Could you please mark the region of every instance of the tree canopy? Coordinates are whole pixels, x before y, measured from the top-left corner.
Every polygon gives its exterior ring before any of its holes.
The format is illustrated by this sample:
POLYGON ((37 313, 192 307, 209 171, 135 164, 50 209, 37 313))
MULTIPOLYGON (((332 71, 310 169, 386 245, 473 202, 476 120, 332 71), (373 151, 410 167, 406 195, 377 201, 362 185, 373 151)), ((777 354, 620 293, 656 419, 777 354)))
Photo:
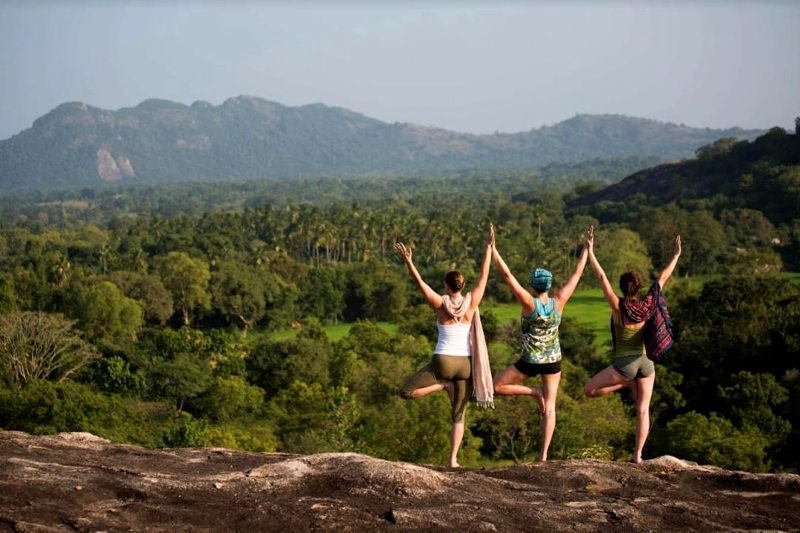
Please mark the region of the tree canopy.
MULTIPOLYGON (((149 446, 225 445, 254 450, 291 452, 354 451, 391 459, 437 462, 447 457, 449 420, 445 394, 405 403, 396 394, 404 378, 429 360, 437 334, 433 315, 392 250, 395 240, 409 243, 423 278, 438 289, 447 270, 461 269, 469 286, 476 279, 489 221, 496 225, 498 245, 513 273, 523 281, 537 265, 552 270, 557 287, 572 273, 587 225, 597 226, 597 254, 612 279, 631 266, 652 277, 670 259, 675 234, 683 235, 684 251, 667 294, 677 333, 677 343, 659 367, 652 407, 653 432, 645 454, 670 454, 722 466, 757 471, 800 471, 796 450, 800 440, 800 289, 795 272, 800 270, 800 217, 794 195, 799 189, 794 135, 775 131, 749 144, 724 142, 686 167, 652 168, 648 174, 696 184, 677 199, 653 198, 647 184, 619 198, 610 196, 586 206, 572 201, 580 195, 595 195, 631 162, 508 172, 298 182, 294 190, 253 186, 130 190, 120 193, 86 189, 77 198, 48 193, 0 201, 0 427, 41 433, 76 430, 149 446), (722 177, 726 183, 707 195, 701 191, 722 177), (577 173, 597 177, 573 188, 577 173), (685 178, 670 173, 677 168, 692 170, 685 178), (373 183, 359 197, 357 184, 373 183)), ((565 367, 551 457, 625 458, 633 436, 632 401, 626 393, 588 401, 581 390, 587 378, 610 362, 605 337, 609 311, 592 277, 585 275, 560 328, 565 367)), ((500 398, 494 411, 469 410, 464 449, 465 465, 531 460, 539 444, 538 415, 525 398, 500 398)), ((504 315, 515 303, 506 283, 491 273, 482 310, 495 373, 515 361, 519 351, 518 314, 504 315)))

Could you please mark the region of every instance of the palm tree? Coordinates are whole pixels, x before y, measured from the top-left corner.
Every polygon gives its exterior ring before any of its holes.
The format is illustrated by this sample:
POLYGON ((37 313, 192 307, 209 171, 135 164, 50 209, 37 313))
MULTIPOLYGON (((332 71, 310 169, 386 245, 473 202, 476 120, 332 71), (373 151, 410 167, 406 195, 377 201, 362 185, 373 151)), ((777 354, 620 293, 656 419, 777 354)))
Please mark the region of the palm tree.
POLYGON ((109 261, 111 256, 111 248, 108 243, 104 243, 100 248, 99 255, 100 263, 101 261, 102 271, 104 276, 107 274, 109 261))
POLYGON ((56 262, 50 269, 51 278, 53 282, 57 287, 62 288, 68 285, 71 280, 71 264, 66 256, 60 256, 56 262))

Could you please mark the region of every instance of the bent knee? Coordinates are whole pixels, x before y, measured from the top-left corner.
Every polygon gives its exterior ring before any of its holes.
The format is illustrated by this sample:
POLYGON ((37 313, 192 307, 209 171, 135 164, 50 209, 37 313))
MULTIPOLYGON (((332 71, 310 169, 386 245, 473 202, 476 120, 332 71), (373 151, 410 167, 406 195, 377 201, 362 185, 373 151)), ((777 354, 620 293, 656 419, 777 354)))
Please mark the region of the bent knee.
POLYGON ((599 396, 599 395, 596 388, 587 384, 584 388, 584 394, 588 397, 595 397, 599 396))
POLYGON ((507 388, 508 384, 506 383, 497 383, 499 384, 494 384, 493 389, 495 394, 504 395, 508 394, 507 393, 507 388))
POLYGON ((500 386, 501 387, 502 386, 500 380, 499 382, 498 378, 494 378, 492 382, 492 387, 494 392, 497 393, 500 386))
POLYGON ((407 400, 413 399, 413 390, 404 388, 403 388, 399 390, 399 395, 402 399, 407 400))

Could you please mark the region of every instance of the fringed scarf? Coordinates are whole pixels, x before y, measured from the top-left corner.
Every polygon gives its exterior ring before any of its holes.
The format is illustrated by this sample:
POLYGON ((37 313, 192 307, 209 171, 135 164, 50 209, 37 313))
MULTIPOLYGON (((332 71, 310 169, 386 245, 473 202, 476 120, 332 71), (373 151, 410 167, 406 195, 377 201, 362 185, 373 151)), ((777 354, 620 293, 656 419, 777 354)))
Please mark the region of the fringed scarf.
POLYGON ((654 282, 646 296, 644 298, 633 301, 628 301, 621 299, 620 306, 628 320, 634 323, 644 322, 651 318, 656 312, 658 304, 658 300, 661 296, 660 287, 659 283, 654 282))
MULTIPOLYGON (((470 335, 470 342, 472 354, 472 375, 474 395, 478 406, 486 408, 494 408, 493 397, 493 385, 487 347, 478 308, 476 309, 471 320, 470 335)), ((471 293, 465 297, 461 295, 450 295, 444 294, 442 298, 444 310, 453 318, 460 321, 469 308, 471 300, 471 293)))

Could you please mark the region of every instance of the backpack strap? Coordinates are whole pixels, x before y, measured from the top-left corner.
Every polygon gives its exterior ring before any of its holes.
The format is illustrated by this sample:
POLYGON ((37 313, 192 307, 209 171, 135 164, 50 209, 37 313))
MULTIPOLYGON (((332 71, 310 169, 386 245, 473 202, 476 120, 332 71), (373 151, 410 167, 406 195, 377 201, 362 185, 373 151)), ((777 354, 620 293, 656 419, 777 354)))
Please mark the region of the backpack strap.
MULTIPOLYGON (((616 351, 616 342, 615 325, 613 319, 613 311, 610 316, 610 328, 612 340, 612 348, 615 353, 616 351)), ((625 302, 624 298, 619 298, 619 304, 621 324, 624 326, 625 322, 625 315, 624 308, 625 302)))
POLYGON ((612 348, 615 353, 616 351, 616 346, 615 329, 613 319, 613 312, 610 318, 610 327, 612 342, 612 348))

